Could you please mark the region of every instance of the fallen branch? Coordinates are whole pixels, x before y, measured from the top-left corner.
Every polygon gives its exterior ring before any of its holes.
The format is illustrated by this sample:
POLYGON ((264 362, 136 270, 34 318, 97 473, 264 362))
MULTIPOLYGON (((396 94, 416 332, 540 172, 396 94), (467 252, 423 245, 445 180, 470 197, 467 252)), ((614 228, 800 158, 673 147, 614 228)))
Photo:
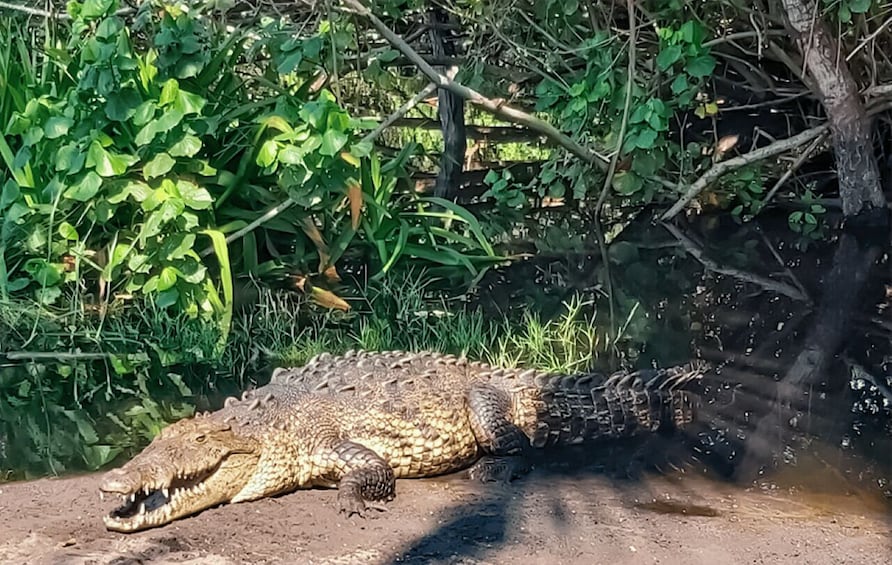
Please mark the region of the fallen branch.
MULTIPOLYGON (((361 142, 373 142, 386 129, 398 119, 402 117, 423 100, 436 91, 436 85, 430 82, 424 89, 419 92, 395 111, 372 131, 362 138, 361 142)), ((296 203, 290 196, 286 200, 268 210, 243 228, 226 237, 226 243, 228 244, 244 236, 263 224, 273 219, 296 203)), ((209 247, 199 254, 203 257, 213 252, 213 247, 209 247)))
POLYGON ((507 105, 503 102, 488 98, 476 91, 453 80, 438 72, 419 54, 358 0, 342 0, 343 4, 348 7, 350 11, 368 19, 381 35, 418 67, 420 71, 440 88, 446 89, 478 107, 490 113, 513 123, 517 123, 546 136, 565 149, 589 164, 597 167, 603 171, 607 170, 607 160, 587 149, 549 124, 525 112, 507 105))
POLYGON ((672 219, 686 207, 688 203, 692 200, 711 183, 726 173, 754 162, 769 158, 804 144, 823 134, 829 129, 829 124, 823 124, 804 131, 794 136, 780 140, 769 145, 731 159, 717 163, 693 183, 675 204, 661 216, 660 220, 665 222, 672 219))

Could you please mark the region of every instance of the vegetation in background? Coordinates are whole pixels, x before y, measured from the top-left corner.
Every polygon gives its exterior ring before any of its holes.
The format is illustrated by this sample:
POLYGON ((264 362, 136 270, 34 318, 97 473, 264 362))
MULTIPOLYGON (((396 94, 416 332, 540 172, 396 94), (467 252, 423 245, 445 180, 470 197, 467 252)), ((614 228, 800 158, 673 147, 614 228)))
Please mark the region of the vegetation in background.
MULTIPOLYGON (((357 348, 449 351, 495 362, 564 372, 685 357, 696 322, 660 292, 670 288, 676 298, 699 293, 693 269, 677 267, 685 251, 668 250, 653 269, 646 249, 612 237, 649 206, 662 207, 723 162, 756 146, 719 133, 721 121, 749 106, 780 108, 786 120, 766 119, 756 125, 796 124, 766 133, 762 146, 812 125, 820 109, 799 77, 802 68, 771 0, 764 21, 754 22, 752 10, 721 2, 635 1, 631 22, 627 3, 459 1, 447 4, 462 45, 457 81, 547 122, 594 155, 603 168, 472 107, 465 114, 481 130, 507 128, 508 143, 479 142, 480 184, 454 201, 429 197, 417 188, 439 157, 441 134, 399 126, 377 132, 381 119, 422 90, 429 80, 361 17, 338 9, 322 10, 287 1, 288 12, 232 13, 227 3, 204 0, 144 0, 133 13, 117 14, 118 0, 68 1, 68 21, 3 14, 0 23, 0 412, 0 474, 13 467, 28 475, 98 468, 144 444, 163 425, 266 378, 271 364, 301 364, 314 354, 357 348), (466 304, 490 268, 517 251, 559 257, 563 270, 536 266, 523 274, 525 300, 507 297, 504 318, 466 304), (609 249, 600 256, 590 219, 603 197, 610 204, 609 249), (239 294, 257 282, 257 298, 239 306, 239 294), (593 255, 605 260, 589 271, 578 266, 593 255), (527 176, 508 167, 517 161, 531 164, 527 176), (285 282, 303 293, 269 290, 285 282), (717 87, 740 86, 726 98, 717 87), (555 215, 533 209, 548 202, 555 215)), ((728 169, 698 196, 697 205, 747 221, 783 199, 787 226, 802 235, 801 247, 827 234, 827 200, 813 181, 785 180, 825 146, 801 144, 791 160, 762 159, 728 169)), ((888 122, 888 59, 870 54, 889 39, 890 5, 859 0, 821 2, 857 77, 868 89, 876 123, 888 122)), ((386 0, 373 3, 376 15, 428 57, 427 2, 386 0)), ((752 246, 726 246, 733 269, 751 265, 752 246)), ((408 113, 416 119, 438 120, 432 98, 408 113)))
POLYGON ((351 37, 331 31, 331 22, 321 20, 315 31, 300 34, 280 21, 230 33, 212 19, 198 18, 172 4, 146 2, 130 27, 114 13, 119 4, 113 0, 70 2, 71 36, 35 32, 31 43, 19 36, 7 46, 5 66, 3 174, 0 297, 30 296, 43 306, 66 304, 62 294, 90 296, 103 309, 133 295, 151 296, 157 305, 224 323, 231 317, 233 276, 241 274, 263 276, 287 266, 304 274, 321 273, 337 281, 336 263, 349 251, 369 259, 375 272, 385 273, 405 259, 468 271, 470 277, 497 259, 475 219, 457 205, 419 196, 404 188, 406 159, 415 151, 411 144, 393 158, 382 159, 363 135, 375 123, 351 117, 328 88, 317 88, 312 81, 331 53, 343 49, 351 37), (228 238, 288 198, 295 206, 232 241, 228 238), (33 42, 40 37, 45 43, 42 50, 33 42))

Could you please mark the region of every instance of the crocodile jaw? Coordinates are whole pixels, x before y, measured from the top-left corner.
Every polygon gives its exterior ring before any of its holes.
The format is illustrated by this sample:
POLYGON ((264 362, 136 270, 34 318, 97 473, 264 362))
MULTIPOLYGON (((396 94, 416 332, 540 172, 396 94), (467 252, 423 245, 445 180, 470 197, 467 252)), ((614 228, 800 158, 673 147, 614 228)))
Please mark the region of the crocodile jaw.
POLYGON ((235 435, 228 426, 199 426, 204 429, 198 430, 194 419, 171 425, 141 453, 122 467, 108 472, 100 488, 100 497, 104 499, 108 495, 121 497, 123 503, 102 518, 109 531, 133 532, 156 527, 220 504, 230 502, 249 482, 257 469, 260 458, 260 448, 255 440, 235 435))

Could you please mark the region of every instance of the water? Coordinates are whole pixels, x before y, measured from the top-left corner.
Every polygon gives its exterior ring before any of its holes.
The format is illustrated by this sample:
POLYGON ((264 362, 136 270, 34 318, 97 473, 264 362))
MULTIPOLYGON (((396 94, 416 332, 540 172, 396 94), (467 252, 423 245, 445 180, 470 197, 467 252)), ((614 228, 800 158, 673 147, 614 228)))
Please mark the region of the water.
MULTIPOLYGON (((679 434, 615 446, 589 465, 633 477, 641 469, 706 477, 734 487, 807 498, 814 506, 870 508, 886 511, 892 507, 892 293, 888 244, 861 243, 848 236, 815 240, 792 233, 782 222, 740 225, 727 218, 701 220, 681 230, 636 223, 625 230, 610 252, 610 286, 596 246, 575 238, 570 252, 556 244, 549 251, 486 276, 471 301, 493 316, 512 316, 529 307, 545 315, 558 315, 563 302, 578 294, 590 298, 601 321, 610 322, 607 293, 613 291, 613 325, 622 331, 618 343, 594 368, 680 364, 695 356, 720 366, 707 380, 699 423, 679 434)), ((0 357, 0 470, 11 480, 103 468, 127 458, 144 445, 160 426, 198 409, 213 409, 245 383, 167 367, 156 367, 127 394, 86 379, 92 390, 62 394, 40 367, 0 357)), ((643 500, 641 507, 654 511, 709 515, 714 509, 643 500)))

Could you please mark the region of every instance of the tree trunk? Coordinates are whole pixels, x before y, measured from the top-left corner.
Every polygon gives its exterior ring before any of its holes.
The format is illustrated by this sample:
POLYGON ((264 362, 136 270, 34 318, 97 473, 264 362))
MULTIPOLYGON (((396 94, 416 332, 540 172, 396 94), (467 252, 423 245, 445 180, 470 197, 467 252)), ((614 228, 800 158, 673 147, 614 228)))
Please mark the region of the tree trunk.
MULTIPOLYGON (((441 87, 438 91, 438 109, 444 145, 435 191, 436 196, 452 199, 456 197, 461 180, 467 144, 464 115, 464 99, 441 87)), ((456 56, 456 50, 453 40, 444 37, 443 24, 448 23, 448 16, 442 8, 435 5, 429 11, 431 49, 435 59, 456 56)), ((439 71, 453 79, 458 68, 453 66, 439 71)))
POLYGON ((810 86, 820 98, 828 115, 838 174, 838 182, 844 216, 848 218, 860 216, 861 221, 869 222, 878 220, 883 223, 889 222, 882 190, 878 166, 872 150, 870 125, 860 98, 857 86, 843 55, 839 52, 837 43, 816 11, 818 7, 803 0, 782 0, 789 28, 793 31, 806 65, 806 71, 812 80, 810 86))

